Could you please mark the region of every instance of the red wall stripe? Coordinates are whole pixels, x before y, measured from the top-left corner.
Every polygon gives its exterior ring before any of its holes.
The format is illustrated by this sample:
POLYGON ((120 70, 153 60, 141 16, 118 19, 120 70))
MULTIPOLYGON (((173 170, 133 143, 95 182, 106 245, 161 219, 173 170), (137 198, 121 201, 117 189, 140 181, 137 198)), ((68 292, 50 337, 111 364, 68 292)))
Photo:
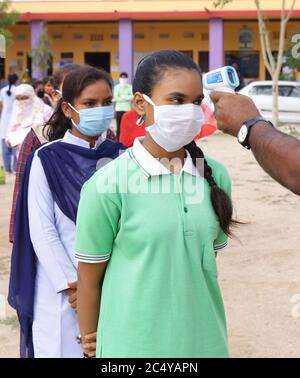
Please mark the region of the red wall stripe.
MULTIPOLYGON (((64 20, 68 21, 75 20, 108 20, 131 19, 136 20, 163 19, 161 20, 170 19, 206 19, 210 17, 237 18, 251 18, 249 19, 257 18, 257 11, 216 11, 208 12, 204 11, 194 12, 175 12, 177 11, 169 12, 119 12, 98 13, 88 13, 90 12, 82 13, 79 12, 75 13, 34 13, 28 12, 20 15, 20 21, 43 20, 64 20)), ((280 17, 281 12, 276 10, 264 11, 265 15, 271 18, 276 18, 280 17)), ((300 17, 300 10, 294 10, 293 17, 300 17)))

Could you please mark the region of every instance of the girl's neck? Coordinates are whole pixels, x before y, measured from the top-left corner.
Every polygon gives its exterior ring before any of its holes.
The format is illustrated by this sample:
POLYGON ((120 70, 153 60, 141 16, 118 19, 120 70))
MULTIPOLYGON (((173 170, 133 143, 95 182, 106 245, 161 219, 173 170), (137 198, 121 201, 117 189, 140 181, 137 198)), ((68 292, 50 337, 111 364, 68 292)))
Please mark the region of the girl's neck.
POLYGON ((154 157, 159 160, 163 159, 162 162, 166 167, 174 173, 178 173, 180 171, 184 164, 185 154, 185 150, 183 146, 179 151, 169 152, 164 149, 155 142, 149 133, 147 133, 145 138, 143 141, 143 145, 146 150, 154 157), (181 163, 180 166, 175 167, 172 163, 172 159, 174 163, 177 159, 177 162, 179 158, 181 163), (169 160, 170 164, 167 163, 169 160))
POLYGON ((96 141, 97 141, 99 137, 93 137, 87 136, 78 131, 75 127, 71 129, 71 133, 75 136, 79 138, 88 142, 89 142, 91 148, 95 147, 96 141))

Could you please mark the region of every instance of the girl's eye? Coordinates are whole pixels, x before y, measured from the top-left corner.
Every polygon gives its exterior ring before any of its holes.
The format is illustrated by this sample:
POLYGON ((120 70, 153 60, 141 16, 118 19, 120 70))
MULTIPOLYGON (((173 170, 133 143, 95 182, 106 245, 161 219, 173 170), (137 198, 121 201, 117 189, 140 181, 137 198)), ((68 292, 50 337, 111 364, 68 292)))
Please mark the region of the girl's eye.
POLYGON ((180 105, 184 103, 183 99, 181 98, 175 98, 171 100, 172 102, 178 105, 180 105))
POLYGON ((196 101, 195 100, 194 105, 201 105, 201 104, 203 100, 201 99, 200 99, 196 101))
POLYGON ((112 100, 108 100, 106 101, 105 101, 103 105, 106 106, 111 106, 112 104, 112 100))
POLYGON ((96 104, 92 102, 88 102, 83 105, 88 108, 96 106, 94 105, 96 104))

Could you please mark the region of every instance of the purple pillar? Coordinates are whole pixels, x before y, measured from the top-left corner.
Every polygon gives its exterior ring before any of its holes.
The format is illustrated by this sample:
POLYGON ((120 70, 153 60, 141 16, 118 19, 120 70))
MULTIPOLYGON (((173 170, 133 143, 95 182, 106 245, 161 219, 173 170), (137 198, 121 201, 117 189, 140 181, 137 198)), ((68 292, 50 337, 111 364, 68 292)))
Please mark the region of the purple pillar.
MULTIPOLYGON (((47 26, 45 22, 41 21, 32 21, 31 24, 31 49, 34 49, 39 48, 40 44, 40 39, 44 31, 47 26)), ((31 66, 32 72, 32 78, 35 78, 40 80, 43 79, 46 75, 46 69, 42 70, 39 63, 41 61, 41 57, 34 59, 33 56, 36 55, 33 50, 32 62, 31 66)))
POLYGON ((120 73, 125 71, 128 75, 130 83, 132 82, 133 76, 133 67, 134 51, 133 40, 134 42, 133 35, 133 24, 132 20, 128 19, 121 19, 119 22, 119 61, 120 73))
POLYGON ((223 20, 220 18, 211 18, 209 22, 209 70, 213 70, 224 66, 224 39, 223 20))

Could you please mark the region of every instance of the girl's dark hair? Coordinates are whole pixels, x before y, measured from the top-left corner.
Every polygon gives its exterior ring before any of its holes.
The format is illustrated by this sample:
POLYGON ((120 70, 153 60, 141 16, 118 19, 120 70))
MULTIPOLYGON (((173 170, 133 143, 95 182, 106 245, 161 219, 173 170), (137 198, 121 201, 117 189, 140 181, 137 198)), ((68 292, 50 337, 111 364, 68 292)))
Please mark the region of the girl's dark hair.
POLYGON ((192 158, 194 164, 197 168, 197 159, 204 159, 204 177, 208 183, 211 189, 211 201, 215 212, 218 217, 220 224, 220 226, 226 235, 232 236, 231 227, 241 223, 233 219, 233 207, 231 199, 223 189, 219 187, 214 178, 212 170, 204 156, 203 152, 197 145, 195 141, 194 141, 184 147, 190 154, 192 158))
MULTIPOLYGON (((201 71, 198 65, 189 57, 181 52, 170 50, 161 50, 163 51, 156 52, 142 59, 138 65, 133 84, 133 93, 139 92, 147 95, 151 98, 151 93, 154 87, 163 77, 166 72, 170 69, 181 69, 194 70, 198 72, 200 77, 202 77, 201 71)), ((225 234, 231 236, 232 234, 231 227, 237 223, 240 223, 233 219, 233 207, 231 199, 224 190, 219 187, 214 179, 212 170, 204 156, 203 152, 194 141, 184 147, 191 155, 194 164, 197 168, 197 159, 204 159, 204 177, 208 183, 211 189, 211 201, 215 212, 218 217, 221 227, 225 234)))
POLYGON ((53 86, 54 85, 53 78, 52 76, 48 76, 46 77, 42 80, 43 85, 44 84, 45 85, 49 83, 49 84, 53 86))
POLYGON ((8 77, 9 88, 8 88, 7 92, 6 92, 8 96, 11 96, 12 92, 11 94, 11 89, 12 85, 15 85, 16 84, 18 80, 18 76, 15 74, 10 74, 8 77))
POLYGON ((133 82, 133 93, 140 92, 147 95, 151 98, 151 91, 164 75, 167 70, 172 69, 180 69, 195 70, 202 76, 200 68, 193 60, 186 55, 180 52, 172 50, 164 50, 157 52, 153 53, 145 57, 139 62, 135 76, 133 82))
POLYGON ((66 117, 62 110, 61 105, 63 101, 73 105, 75 98, 78 98, 83 90, 90 85, 100 80, 104 80, 112 90, 112 81, 109 74, 105 71, 87 65, 83 65, 74 69, 66 75, 63 82, 62 97, 57 106, 57 107, 52 116, 45 126, 44 131, 48 140, 53 141, 62 138, 68 129, 72 128, 72 121, 66 117))
POLYGON ((44 83, 40 80, 36 79, 32 79, 31 84, 34 89, 35 89, 40 85, 44 83))
POLYGON ((74 63, 70 63, 63 66, 54 72, 53 79, 53 83, 54 89, 59 89, 60 86, 63 81, 64 77, 70 72, 81 67, 82 67, 82 65, 74 63))

